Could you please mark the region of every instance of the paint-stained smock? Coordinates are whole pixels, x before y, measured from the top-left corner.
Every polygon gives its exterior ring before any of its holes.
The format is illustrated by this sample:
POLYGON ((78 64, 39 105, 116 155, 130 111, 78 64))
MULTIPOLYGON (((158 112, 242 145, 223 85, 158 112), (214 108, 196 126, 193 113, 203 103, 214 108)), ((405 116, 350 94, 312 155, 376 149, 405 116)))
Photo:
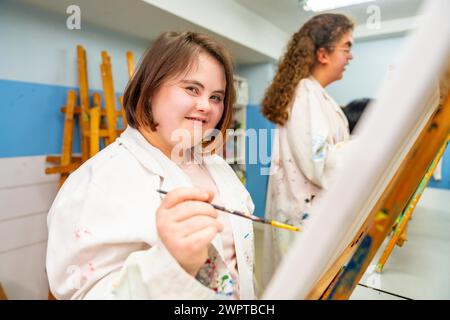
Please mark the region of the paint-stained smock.
MULTIPOLYGON (((307 227, 308 216, 312 215, 323 194, 331 183, 342 156, 342 148, 349 139, 349 132, 347 119, 339 106, 313 76, 301 80, 297 86, 294 98, 291 104, 289 118, 284 126, 278 126, 273 141, 271 165, 266 202, 266 218, 302 227, 307 227)), ((267 284, 297 233, 276 228, 266 227, 264 233, 263 278, 263 285, 267 284)))
MULTIPOLYGON (((129 127, 116 141, 85 163, 69 177, 60 190, 48 214, 48 227, 49 231, 46 266, 51 291, 57 299, 211 299, 232 298, 234 294, 233 280, 225 262, 221 234, 216 236, 209 248, 209 257, 195 278, 188 274, 171 255, 160 240, 156 228, 155 214, 163 197, 155 190, 160 189, 169 191, 177 187, 193 185, 183 170, 161 152, 148 143, 138 130, 129 127)), ((252 221, 231 215, 229 219, 233 232, 239 284, 239 295, 242 300, 255 298, 253 275, 254 249, 252 221)), ((212 178, 222 201, 228 207, 251 214, 254 206, 249 194, 233 171, 223 159, 215 155, 203 158, 205 166, 212 178)))

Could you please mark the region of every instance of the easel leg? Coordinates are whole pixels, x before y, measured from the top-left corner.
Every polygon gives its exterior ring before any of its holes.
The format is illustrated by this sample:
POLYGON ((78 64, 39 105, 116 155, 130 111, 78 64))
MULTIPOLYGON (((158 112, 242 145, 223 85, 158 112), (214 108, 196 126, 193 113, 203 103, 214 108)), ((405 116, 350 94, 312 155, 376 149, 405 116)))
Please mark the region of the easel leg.
POLYGON ((377 272, 382 272, 383 268, 391 253, 393 249, 396 244, 402 246, 406 240, 406 235, 407 225, 418 202, 435 169, 439 161, 442 156, 449 141, 450 135, 449 135, 446 140, 444 144, 439 150, 436 156, 433 161, 429 167, 418 188, 414 194, 403 215, 393 235, 379 260, 377 266, 377 272))
MULTIPOLYGON (((61 161, 60 165, 63 167, 69 165, 71 162, 72 154, 73 132, 73 127, 74 113, 76 102, 76 92, 69 89, 67 98, 65 118, 64 126, 63 141, 61 157, 61 161)), ((67 173, 61 173, 59 184, 59 187, 61 187, 67 178, 69 174, 67 173)))

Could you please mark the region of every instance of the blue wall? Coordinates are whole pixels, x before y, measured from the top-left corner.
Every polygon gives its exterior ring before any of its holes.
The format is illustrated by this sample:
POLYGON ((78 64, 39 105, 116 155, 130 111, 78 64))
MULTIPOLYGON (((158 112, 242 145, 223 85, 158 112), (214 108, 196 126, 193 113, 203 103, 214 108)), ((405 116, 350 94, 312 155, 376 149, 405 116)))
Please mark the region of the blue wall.
MULTIPOLYGON (((61 153, 61 147, 64 117, 59 110, 65 104, 66 100, 67 90, 72 88, 61 86, 39 84, 5 80, 0 80, 0 97, 2 97, 0 104, 0 126, 1 130, 0 141, 0 157, 14 157, 61 153)), ((74 152, 79 151, 78 139, 74 139, 74 152)), ((74 134, 79 134, 77 130, 74 134)))
MULTIPOLYGON (((260 110, 260 105, 249 105, 247 108, 247 128, 257 129, 267 129, 267 140, 262 143, 259 142, 260 138, 258 134, 258 148, 256 151, 258 152, 258 162, 255 164, 246 163, 246 168, 247 176, 246 183, 246 187, 251 195, 255 205, 255 215, 262 217, 264 217, 266 197, 266 193, 268 181, 268 176, 266 173, 270 167, 270 161, 265 161, 266 154, 269 160, 271 156, 272 138, 271 129, 275 129, 275 125, 271 123, 261 115, 260 110), (268 146, 266 151, 264 146, 268 146), (262 158, 260 155, 262 152, 262 158)), ((246 160, 250 159, 249 150, 251 149, 247 148, 246 160)), ((249 141, 247 139, 247 147, 249 145, 249 141)))
MULTIPOLYGON (((64 115, 60 110, 66 103, 68 89, 78 91, 78 88, 74 87, 41 84, 17 81, 5 80, 0 80, 0 113, 3 117, 0 117, 0 157, 15 157, 56 154, 61 153, 62 139, 64 120, 64 115)), ((80 152, 79 139, 73 139, 73 153, 80 152)), ((75 122, 74 131, 74 137, 79 135, 78 122, 75 122)), ((116 93, 116 106, 119 107, 118 93, 116 93)), ((90 90, 90 98, 95 91, 96 90, 90 90)), ((119 129, 121 119, 119 119, 119 129)))
MULTIPOLYGON (((268 176, 261 172, 270 168, 271 144, 272 137, 270 129, 274 128, 274 125, 264 118, 260 112, 260 104, 267 87, 274 77, 275 65, 268 63, 263 64, 241 65, 237 67, 237 73, 248 80, 249 86, 249 103, 246 114, 247 120, 247 129, 268 129, 267 140, 260 144, 259 141, 260 137, 257 134, 258 147, 255 151, 257 152, 257 164, 251 164, 247 163, 246 167, 247 176, 246 181, 246 187, 249 191, 255 204, 255 214, 263 218, 265 210, 265 204, 268 176), (267 146, 267 150, 260 148, 262 146, 267 146), (262 158, 260 155, 262 152, 262 158)), ((247 139, 247 152, 246 156, 247 162, 250 158, 249 140, 247 139)))

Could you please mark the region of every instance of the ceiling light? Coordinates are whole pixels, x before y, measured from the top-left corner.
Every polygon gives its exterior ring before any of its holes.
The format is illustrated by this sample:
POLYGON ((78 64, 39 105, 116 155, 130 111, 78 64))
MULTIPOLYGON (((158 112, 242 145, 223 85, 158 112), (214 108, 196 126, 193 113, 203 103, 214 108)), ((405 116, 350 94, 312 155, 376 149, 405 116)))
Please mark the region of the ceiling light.
POLYGON ((300 4, 302 4, 305 11, 312 11, 317 12, 335 9, 338 8, 345 7, 358 4, 376 1, 374 0, 300 0, 300 4))

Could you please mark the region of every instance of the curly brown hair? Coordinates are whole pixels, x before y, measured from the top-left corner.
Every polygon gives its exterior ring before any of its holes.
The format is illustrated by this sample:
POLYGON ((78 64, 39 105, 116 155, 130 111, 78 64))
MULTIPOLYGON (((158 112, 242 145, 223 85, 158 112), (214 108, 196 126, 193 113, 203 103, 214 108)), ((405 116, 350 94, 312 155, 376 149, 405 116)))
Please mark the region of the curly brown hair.
POLYGON ((329 52, 333 52, 333 46, 344 34, 353 29, 354 25, 352 21, 344 15, 340 14, 335 14, 327 13, 314 16, 303 25, 300 30, 293 35, 287 46, 287 50, 280 62, 277 73, 274 78, 271 84, 266 91, 265 96, 262 102, 262 114, 270 121, 283 126, 289 118, 289 110, 288 108, 293 97, 297 86, 300 80, 309 76, 316 62, 316 53, 320 48, 324 48, 329 52))

